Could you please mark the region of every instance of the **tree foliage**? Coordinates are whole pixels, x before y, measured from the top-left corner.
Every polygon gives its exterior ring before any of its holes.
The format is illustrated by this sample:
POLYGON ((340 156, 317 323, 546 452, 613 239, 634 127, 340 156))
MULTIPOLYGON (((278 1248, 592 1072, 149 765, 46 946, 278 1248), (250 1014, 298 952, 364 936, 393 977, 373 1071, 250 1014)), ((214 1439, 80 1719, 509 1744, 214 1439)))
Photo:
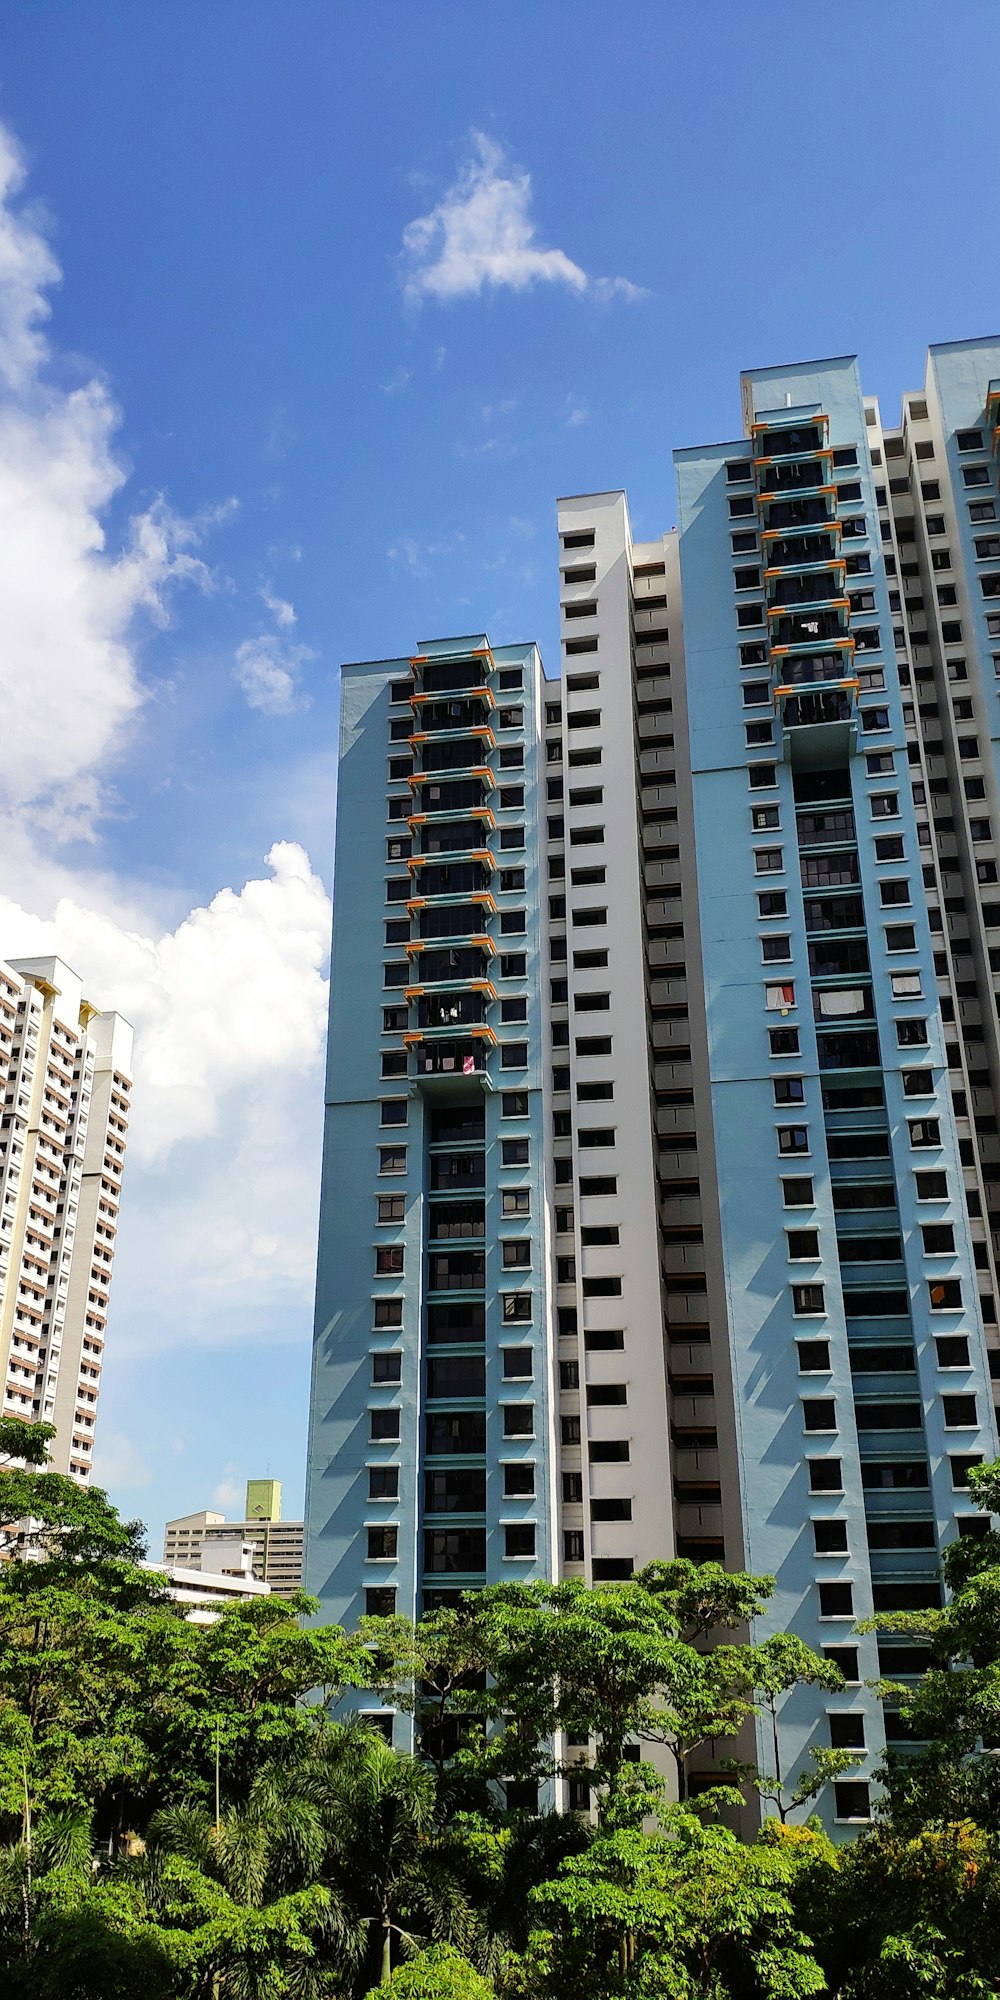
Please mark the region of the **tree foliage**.
MULTIPOLYGON (((786 1768, 781 1714, 794 1688, 841 1686, 839 1672, 790 1635, 753 1636, 773 1581, 679 1561, 655 1563, 623 1585, 497 1585, 418 1621, 365 1619, 354 1634, 316 1624, 310 1599, 232 1605, 209 1627, 189 1625, 146 1566, 140 1527, 120 1521, 107 1499, 47 1471, 45 1428, 0 1420, 0 1727, 0 1992, 14 2000, 355 2000, 377 1991, 410 2000, 806 2000, 998 2000, 996 1937, 1000 1934, 1000 1767, 989 1745, 1000 1738, 1000 1536, 965 1537, 946 1552, 947 1607, 876 1621, 928 1646, 928 1672, 882 1688, 914 1733, 907 1753, 888 1758, 878 1821, 852 1845, 835 1849, 805 1811, 854 1754, 815 1747, 804 1771, 786 1768), (377 1689, 413 1723, 415 1755, 402 1754, 350 1712, 352 1691, 377 1689), (591 1788, 594 1813, 553 1811, 553 1783, 570 1773, 591 1788), (691 1754, 712 1755, 721 1785, 691 1800, 683 1794, 691 1754), (748 1790, 761 1796, 767 1817, 754 1838, 733 1830, 748 1790), (737 1761, 750 1725, 761 1740, 758 1764, 737 1761)), ((1000 1466, 972 1476, 983 1508, 1000 1507, 1000 1466)))

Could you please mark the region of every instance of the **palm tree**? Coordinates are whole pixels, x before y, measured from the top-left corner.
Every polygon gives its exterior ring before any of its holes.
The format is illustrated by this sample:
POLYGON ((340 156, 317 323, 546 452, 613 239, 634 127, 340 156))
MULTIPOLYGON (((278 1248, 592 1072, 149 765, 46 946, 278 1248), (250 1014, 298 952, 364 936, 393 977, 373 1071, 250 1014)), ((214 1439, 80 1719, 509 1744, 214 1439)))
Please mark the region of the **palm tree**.
POLYGON ((182 1956, 193 1969, 192 2000, 269 2000, 272 1995, 295 1994, 297 2000, 314 2000, 343 1992, 363 1952, 367 1932, 329 1880, 330 1832, 308 1759, 301 1756, 288 1765, 266 1767, 255 1777, 246 1804, 224 1810, 216 1822, 204 1808, 175 1808, 159 1814, 151 1824, 147 1852, 136 1868, 160 1924, 189 1934, 182 1956))
POLYGON ((431 1770, 415 1761, 398 1755, 379 1738, 356 1731, 342 1738, 330 1777, 329 1807, 336 1876, 346 1901, 363 1921, 378 1957, 380 1985, 389 1982, 397 1942, 406 1954, 431 1941, 446 1941, 464 1949, 478 1937, 479 1924, 455 1869, 452 1838, 439 1827, 436 1816, 436 1782, 431 1770))

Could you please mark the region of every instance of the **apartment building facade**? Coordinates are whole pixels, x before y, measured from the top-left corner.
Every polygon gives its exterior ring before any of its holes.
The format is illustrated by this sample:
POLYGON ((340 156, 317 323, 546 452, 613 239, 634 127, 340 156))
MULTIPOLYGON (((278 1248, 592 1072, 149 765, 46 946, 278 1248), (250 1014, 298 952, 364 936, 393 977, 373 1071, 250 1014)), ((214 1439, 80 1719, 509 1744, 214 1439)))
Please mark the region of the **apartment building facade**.
POLYGON ((545 683, 534 646, 491 647, 485 634, 426 643, 415 656, 343 669, 338 807, 338 898, 334 919, 329 1064, 307 1496, 306 1584, 332 1616, 352 1624, 360 1614, 418 1613, 488 1581, 551 1575, 555 1565, 551 1220, 554 1190, 544 1100, 547 939, 540 913, 545 838, 545 683))
MULTIPOLYGON (((931 350, 924 394, 905 398, 903 427, 886 431, 850 357, 743 376, 744 437, 675 453, 679 529, 652 542, 634 542, 623 493, 581 495, 559 502, 561 680, 538 684, 535 817, 525 814, 526 925, 538 967, 526 990, 532 1094, 530 1224, 533 1266, 533 1478, 552 1508, 531 1560, 555 1573, 610 1580, 671 1551, 775 1575, 778 1587, 761 1631, 794 1630, 843 1669, 842 1692, 796 1691, 782 1709, 782 1762, 797 1774, 814 1745, 852 1750, 858 1762, 823 1802, 831 1827, 868 1817, 872 1771, 901 1726, 865 1685, 882 1671, 903 1679, 923 1664, 918 1647, 855 1630, 871 1612, 938 1604, 940 1547, 982 1524, 966 1493, 969 1466, 996 1451, 998 1144, 1000 909, 996 870, 1000 545, 997 540, 1000 343, 975 342, 931 350)), ((356 1507, 363 1437, 360 1338, 346 1324, 368 1251, 342 1245, 361 1226, 344 1183, 375 1144, 329 1147, 343 1078, 375 1077, 371 1022, 377 1002, 379 832, 362 832, 362 795, 383 777, 391 710, 353 701, 345 739, 356 770, 340 825, 351 844, 339 966, 336 940, 308 1534, 313 1588, 344 1612, 375 1546, 387 1564, 419 1541, 426 1480, 424 1303, 386 1304, 401 1351, 386 1423, 396 1541, 371 1540, 356 1507), (329 1512, 320 1492, 338 1496, 336 1568, 320 1552, 329 1512)), ((415 1239, 393 1271, 402 1291, 424 1267, 422 1186, 402 1204, 415 1239)), ((503 1380, 489 1334, 480 1372, 487 1440, 502 1428, 503 1380)), ((392 1577, 397 1609, 439 1600, 438 1584, 412 1567, 392 1577)), ((485 1543, 500 1552, 506 1521, 497 1468, 487 1459, 485 1543)), ((502 1256, 503 1212, 483 1209, 483 1273, 502 1256)), ((488 1043, 484 1131, 498 1131, 499 1058, 488 1043)), ((503 1559, 451 1579, 449 1592, 511 1570, 503 1559)), ((475 1019, 505 1035, 495 981, 475 1019)), ((707 1753, 689 1775, 694 1788, 718 1775, 707 1753)))
POLYGON ((90 1479, 130 1105, 132 1028, 119 1014, 99 1011, 85 998, 80 978, 58 958, 34 958, 0 964, 0 1348, 5 1415, 53 1423, 52 1468, 85 1484, 90 1479))

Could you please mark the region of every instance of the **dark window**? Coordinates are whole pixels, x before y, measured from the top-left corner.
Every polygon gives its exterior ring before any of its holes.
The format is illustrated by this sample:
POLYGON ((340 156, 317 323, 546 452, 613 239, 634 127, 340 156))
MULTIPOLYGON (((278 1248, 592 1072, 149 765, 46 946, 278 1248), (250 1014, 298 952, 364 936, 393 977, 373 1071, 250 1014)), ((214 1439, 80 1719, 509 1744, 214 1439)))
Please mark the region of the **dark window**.
POLYGON ((814 1544, 816 1554, 839 1554, 848 1552, 847 1523, 835 1520, 813 1520, 814 1544))
POLYGON ((783 1105, 803 1102, 805 1094, 803 1077, 778 1077, 772 1081, 775 1105, 783 1105))
POLYGON ((819 1255, 819 1239, 817 1230, 792 1229, 787 1232, 788 1252, 789 1258, 816 1260, 819 1255))
POLYGON ((820 1617, 853 1617, 853 1585, 848 1582, 832 1582, 818 1584, 820 1617))
POLYGON ((811 1341, 804 1340, 796 1342, 799 1371, 803 1373, 826 1373, 830 1371, 830 1347, 828 1341, 811 1341))
POLYGON ((847 1683, 853 1684, 859 1682, 858 1648, 854 1646, 836 1646, 826 1645, 822 1648, 823 1656, 839 1669, 847 1683))
POLYGON ((975 1428, 978 1423, 977 1401, 975 1395, 945 1395, 942 1399, 945 1426, 951 1428, 975 1428))
MULTIPOLYGON (((533 1497, 535 1492, 535 1468, 530 1462, 504 1465, 504 1497, 511 1498, 533 1497)), ((485 1504, 485 1479, 484 1481, 484 1506, 485 1504)))
POLYGON ((779 1152, 785 1154, 799 1152, 807 1152, 809 1148, 808 1128, 804 1126, 777 1127, 779 1152))
POLYGON ((970 1355, 968 1337, 963 1335, 938 1336, 935 1341, 938 1366, 942 1368, 960 1367, 967 1369, 970 1365, 970 1355))
POLYGON ((836 1413, 834 1398, 804 1398, 802 1404, 804 1430, 809 1431, 831 1431, 836 1429, 836 1413))
POLYGON ((798 1315, 822 1314, 825 1310, 824 1301, 824 1287, 818 1283, 808 1285, 794 1285, 792 1289, 793 1311, 798 1315))
POLYGON ((931 1278, 927 1280, 930 1307, 932 1311, 946 1311, 960 1309, 962 1305, 962 1291, 960 1279, 931 1278))
POLYGON ((838 1492, 842 1490, 842 1468, 840 1458, 807 1459, 810 1492, 838 1492))
POLYGON ((782 1181, 783 1199, 785 1205, 798 1207, 813 1206, 813 1183, 810 1177, 787 1178, 782 1181))
POLYGON ((398 1409, 371 1409, 370 1414, 370 1437, 372 1441, 397 1441, 400 1434, 400 1413, 398 1409))
POLYGON ((505 1525, 504 1534, 504 1552, 506 1558, 535 1558, 535 1527, 532 1523, 505 1525))

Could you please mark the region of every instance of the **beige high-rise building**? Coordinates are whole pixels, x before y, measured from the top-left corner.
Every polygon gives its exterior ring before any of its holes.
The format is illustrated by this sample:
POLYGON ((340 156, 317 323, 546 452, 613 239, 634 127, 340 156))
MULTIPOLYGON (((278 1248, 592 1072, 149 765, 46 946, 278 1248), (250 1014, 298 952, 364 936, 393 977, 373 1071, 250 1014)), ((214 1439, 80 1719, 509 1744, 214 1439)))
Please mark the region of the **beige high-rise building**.
POLYGON ((237 1538, 252 1549, 253 1575, 266 1581, 274 1595, 288 1598, 302 1588, 304 1520, 284 1521, 281 1517, 281 1483, 273 1480, 249 1480, 246 1489, 245 1517, 241 1522, 228 1522, 222 1513, 206 1509, 165 1523, 163 1561, 167 1565, 202 1563, 207 1570, 220 1566, 220 1552, 237 1538))
POLYGON ((84 1483, 90 1480, 131 1091, 132 1027, 115 1012, 101 1012, 85 999, 81 979, 58 957, 40 957, 0 963, 0 1368, 4 1416, 53 1423, 52 1468, 84 1483))

